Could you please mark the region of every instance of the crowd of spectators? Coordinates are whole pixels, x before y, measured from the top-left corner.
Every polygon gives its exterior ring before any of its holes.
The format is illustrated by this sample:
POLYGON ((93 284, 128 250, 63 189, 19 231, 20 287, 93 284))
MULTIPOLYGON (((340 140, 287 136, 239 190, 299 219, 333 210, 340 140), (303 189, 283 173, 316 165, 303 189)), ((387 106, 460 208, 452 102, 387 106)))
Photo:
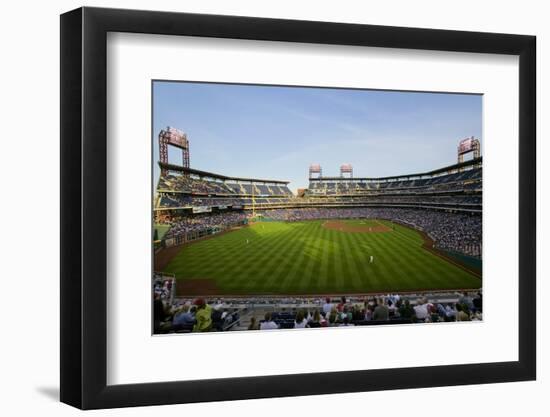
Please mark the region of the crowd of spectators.
POLYGON ((482 201, 481 195, 460 194, 456 195, 405 195, 386 193, 375 195, 335 196, 326 198, 312 197, 302 197, 296 198, 268 196, 247 197, 243 196, 211 197, 177 193, 160 193, 159 206, 163 208, 174 208, 204 206, 217 206, 221 205, 230 206, 237 205, 242 206, 256 204, 256 206, 274 204, 279 205, 283 204, 289 207, 302 206, 316 206, 333 203, 338 203, 342 205, 362 204, 425 206, 458 207, 464 206, 468 207, 475 206, 481 207, 482 201))
POLYGON ((220 304, 209 303, 203 298, 197 298, 191 302, 189 301, 181 303, 170 303, 160 297, 155 293, 153 309, 154 317, 154 333, 185 332, 197 332, 228 331, 234 328, 240 324, 240 314, 238 308, 231 308, 225 307, 220 304))
POLYGON ((192 300, 180 300, 174 303, 170 303, 155 292, 154 311, 155 333, 182 332, 201 332, 243 330, 260 330, 337 327, 388 324, 431 323, 465 321, 481 321, 483 311, 482 292, 472 292, 454 293, 453 301, 438 301, 436 296, 421 295, 415 298, 405 295, 394 294, 362 297, 327 297, 323 299, 310 299, 307 308, 299 307, 304 298, 294 300, 294 307, 279 308, 275 307, 258 316, 253 308, 232 307, 230 303, 219 300, 206 301, 203 297, 192 300), (246 316, 247 326, 242 326, 243 316, 246 316))
POLYGON ((283 209, 261 210, 257 212, 257 215, 267 218, 280 221, 298 221, 324 219, 337 219, 366 218, 372 209, 366 208, 331 208, 319 207, 317 208, 305 208, 283 209))
POLYGON ((235 192, 228 186, 222 182, 211 181, 195 178, 188 175, 166 175, 160 177, 157 188, 160 191, 184 193, 215 194, 232 194, 235 192))
POLYGON ((431 237, 435 242, 437 247, 448 250, 461 252, 465 252, 465 248, 472 247, 481 247, 482 243, 482 219, 481 215, 475 215, 460 213, 452 213, 441 211, 406 209, 377 209, 370 215, 380 218, 392 220, 414 226, 421 229, 431 237))
POLYGON ((282 197, 214 197, 194 196, 182 194, 170 193, 162 193, 160 196, 159 207, 164 208, 173 208, 194 207, 205 206, 209 207, 228 206, 237 206, 252 205, 254 201, 255 205, 269 204, 274 204, 279 205, 297 202, 293 199, 282 197))
POLYGON ((167 208, 209 206, 225 206, 242 205, 246 203, 242 198, 223 197, 200 197, 182 194, 175 194, 165 193, 160 196, 160 207, 167 208))
POLYGON ((412 179, 376 180, 366 181, 358 179, 352 179, 344 178, 336 180, 331 178, 310 181, 310 185, 306 193, 308 195, 335 195, 350 194, 373 193, 381 192, 388 193, 430 193, 444 191, 450 191, 459 192, 464 190, 466 185, 468 189, 476 189, 481 188, 482 168, 476 168, 458 172, 431 177, 418 179, 412 179))
POLYGON ((199 178, 188 175, 169 175, 160 176, 157 188, 158 192, 206 195, 254 195, 277 196, 288 196, 293 195, 285 184, 270 185, 250 182, 236 182, 199 178))
POLYGON ((289 207, 316 206, 335 203, 345 206, 359 204, 422 207, 451 207, 468 210, 481 210, 482 198, 481 168, 421 179, 384 180, 367 182, 353 179, 328 180, 312 180, 302 196, 296 198, 286 185, 261 183, 226 181, 195 177, 188 175, 165 175, 159 179, 157 190, 159 197, 159 208, 175 208, 205 206, 249 206, 253 204, 260 208, 284 205, 289 207))
POLYGON ((322 305, 312 309, 306 309, 294 308, 289 311, 283 309, 273 312, 266 312, 264 316, 253 329, 265 330, 285 328, 307 328, 353 326, 381 324, 433 323, 438 322, 471 321, 482 321, 482 295, 480 291, 474 295, 467 293, 461 294, 457 302, 430 302, 427 297, 423 296, 412 302, 407 298, 402 299, 399 294, 374 297, 368 297, 361 303, 348 301, 345 296, 335 301, 329 296, 322 305))
POLYGON ((171 226, 167 233, 164 236, 165 239, 171 238, 181 234, 191 232, 216 231, 241 224, 244 224, 247 220, 247 214, 242 211, 226 211, 228 212, 204 213, 192 215, 183 215, 166 222, 166 224, 171 226))
POLYGON ((370 203, 405 204, 440 205, 482 205, 482 199, 481 195, 469 195, 465 194, 453 195, 403 195, 381 194, 374 196, 369 196, 368 201, 364 198, 361 200, 354 199, 353 201, 367 201, 370 203))
POLYGON ((171 302, 174 296, 174 278, 169 278, 161 275, 155 274, 153 278, 153 291, 155 295, 159 297, 159 299, 171 302))

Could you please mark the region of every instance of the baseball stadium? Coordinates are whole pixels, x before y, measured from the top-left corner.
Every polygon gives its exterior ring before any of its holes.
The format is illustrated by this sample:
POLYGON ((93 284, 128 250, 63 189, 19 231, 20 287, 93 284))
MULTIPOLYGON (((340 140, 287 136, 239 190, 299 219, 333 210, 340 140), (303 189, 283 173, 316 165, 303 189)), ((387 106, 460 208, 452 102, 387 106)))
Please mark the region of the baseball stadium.
POLYGON ((355 177, 352 163, 328 168, 315 163, 303 169, 310 185, 293 192, 285 178, 254 178, 229 176, 222 172, 208 172, 190 164, 190 138, 181 130, 167 126, 158 133, 160 177, 155 185, 153 207, 153 238, 154 256, 153 287, 154 333, 183 333, 207 331, 257 330, 481 320, 482 280, 482 159, 479 139, 473 136, 457 141, 457 159, 448 166, 436 166, 426 172, 397 172, 391 177, 355 177), (181 152, 181 164, 169 163, 168 148, 181 152))

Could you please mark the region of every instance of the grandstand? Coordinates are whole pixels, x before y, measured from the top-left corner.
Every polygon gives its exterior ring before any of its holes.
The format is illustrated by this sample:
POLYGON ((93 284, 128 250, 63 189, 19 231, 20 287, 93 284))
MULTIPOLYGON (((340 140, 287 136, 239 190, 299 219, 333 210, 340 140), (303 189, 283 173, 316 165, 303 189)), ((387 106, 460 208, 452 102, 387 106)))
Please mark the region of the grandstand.
POLYGON ((234 207, 246 210, 310 207, 397 207, 442 210, 452 210, 458 212, 481 213, 482 207, 482 157, 465 162, 437 169, 430 172, 379 178, 310 177, 309 186, 299 198, 289 190, 287 181, 237 178, 160 163, 162 169, 170 173, 160 177, 157 188, 158 199, 155 207, 156 211, 191 209, 198 206, 207 207, 234 207))
POLYGON ((288 201, 292 197, 292 193, 288 187, 288 181, 245 178, 230 177, 223 175, 159 162, 161 169, 165 174, 161 175, 157 187, 157 193, 158 197, 155 209, 159 211, 178 209, 178 210, 193 209, 193 207, 225 208, 234 208, 241 209, 245 206, 251 209, 257 204, 275 204, 288 201))
POLYGON ((338 177, 324 177, 310 178, 309 186, 304 195, 306 204, 314 206, 337 205, 375 207, 400 207, 442 210, 451 210, 459 212, 481 213, 482 207, 482 157, 424 173, 410 174, 379 178, 347 178, 342 176, 338 177))

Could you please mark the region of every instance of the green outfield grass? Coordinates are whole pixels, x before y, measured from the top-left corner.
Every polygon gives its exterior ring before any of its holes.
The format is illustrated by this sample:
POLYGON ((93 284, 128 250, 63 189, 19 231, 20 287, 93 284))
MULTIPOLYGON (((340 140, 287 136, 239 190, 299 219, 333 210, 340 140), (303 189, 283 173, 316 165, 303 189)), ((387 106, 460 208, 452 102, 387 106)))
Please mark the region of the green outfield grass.
POLYGON ((280 222, 263 222, 184 246, 165 268, 165 272, 174 273, 179 282, 199 279, 214 283, 219 294, 309 294, 385 292, 415 290, 481 288, 481 280, 471 273, 437 256, 422 248, 423 237, 414 230, 385 221, 361 220, 344 220, 348 225, 365 227, 385 225, 391 228, 386 232, 344 232, 323 227, 324 221, 312 221, 292 223, 280 222), (370 263, 371 254, 375 260, 370 263))

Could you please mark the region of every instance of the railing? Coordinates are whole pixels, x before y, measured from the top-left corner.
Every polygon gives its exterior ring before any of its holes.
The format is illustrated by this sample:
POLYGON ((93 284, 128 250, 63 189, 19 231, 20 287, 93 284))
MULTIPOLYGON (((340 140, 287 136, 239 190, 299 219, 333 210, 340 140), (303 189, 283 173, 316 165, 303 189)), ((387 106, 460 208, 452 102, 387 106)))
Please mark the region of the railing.
MULTIPOLYGON (((245 308, 241 308, 236 311, 238 318, 239 319, 233 320, 229 323, 225 324, 222 325, 222 331, 228 331, 234 328, 235 327, 240 326, 243 319, 246 316, 253 314, 254 310, 250 311, 249 311, 245 308)), ((234 311, 233 313, 228 313, 234 316, 235 312, 234 311)))
POLYGON ((445 247, 435 246, 442 250, 452 255, 456 254, 461 255, 465 255, 469 257, 473 257, 478 259, 482 259, 482 244, 462 244, 452 248, 447 248, 445 247))

